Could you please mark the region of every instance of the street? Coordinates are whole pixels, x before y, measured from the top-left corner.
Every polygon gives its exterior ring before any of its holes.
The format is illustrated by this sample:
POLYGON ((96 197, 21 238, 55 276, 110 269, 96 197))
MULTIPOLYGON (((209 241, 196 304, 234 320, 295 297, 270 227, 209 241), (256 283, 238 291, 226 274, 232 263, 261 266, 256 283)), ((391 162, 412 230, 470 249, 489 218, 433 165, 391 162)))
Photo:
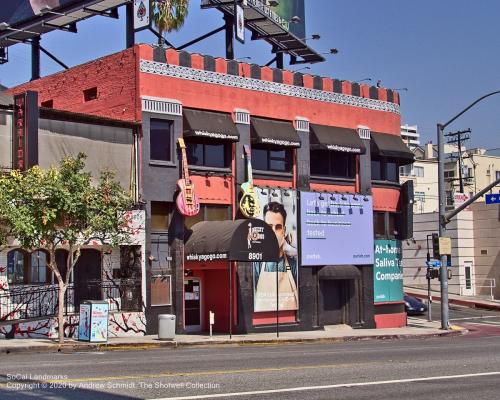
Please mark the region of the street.
POLYGON ((452 323, 457 324, 459 318, 468 318, 465 323, 477 325, 480 329, 467 336, 424 339, 393 340, 389 341, 373 340, 339 344, 313 344, 207 347, 137 351, 119 351, 64 354, 60 353, 20 354, 3 355, 0 367, 0 399, 44 398, 99 399, 163 398, 192 399, 211 398, 272 399, 403 399, 428 399, 436 396, 442 399, 490 399, 498 397, 498 384, 500 377, 500 313, 454 308, 451 312, 452 323), (497 331, 481 333, 481 324, 494 324, 497 331))
MULTIPOLYGON (((467 328, 470 332, 468 337, 492 335, 495 336, 500 334, 500 312, 480 309, 472 309, 467 307, 451 304, 449 306, 449 320, 451 325, 458 325, 467 328)), ((432 321, 440 321, 441 315, 441 306, 440 302, 433 301, 432 306, 432 321)), ((427 319, 427 311, 424 315, 413 316, 414 318, 427 319)))

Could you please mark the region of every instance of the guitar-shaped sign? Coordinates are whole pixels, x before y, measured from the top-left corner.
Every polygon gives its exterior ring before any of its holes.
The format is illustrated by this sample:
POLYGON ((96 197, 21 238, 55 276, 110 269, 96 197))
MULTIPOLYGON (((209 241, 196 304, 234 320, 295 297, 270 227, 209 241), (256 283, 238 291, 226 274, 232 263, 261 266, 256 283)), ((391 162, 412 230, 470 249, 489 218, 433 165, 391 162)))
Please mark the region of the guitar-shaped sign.
POLYGON ((182 178, 177 181, 177 185, 180 191, 176 199, 176 205, 179 212, 185 216, 192 216, 197 215, 200 209, 200 205, 194 190, 194 185, 190 179, 188 169, 185 143, 183 138, 179 138, 178 141, 182 154, 182 178))
POLYGON ((257 217, 260 213, 260 208, 259 199, 256 194, 254 189, 253 182, 251 160, 251 153, 250 149, 248 145, 244 145, 244 149, 247 160, 247 173, 248 181, 244 182, 241 186, 242 195, 239 203, 240 209, 243 215, 248 218, 257 217))

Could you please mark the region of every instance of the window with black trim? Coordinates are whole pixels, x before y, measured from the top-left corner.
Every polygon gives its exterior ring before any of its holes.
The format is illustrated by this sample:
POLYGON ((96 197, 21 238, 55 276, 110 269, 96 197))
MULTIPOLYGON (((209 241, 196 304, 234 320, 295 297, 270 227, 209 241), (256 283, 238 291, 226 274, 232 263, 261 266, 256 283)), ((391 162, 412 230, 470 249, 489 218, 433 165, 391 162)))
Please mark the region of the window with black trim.
POLYGON ((51 278, 51 272, 48 267, 49 257, 48 253, 44 250, 34 250, 31 254, 19 249, 15 249, 8 252, 7 257, 7 278, 9 284, 45 284, 50 282, 51 278))
POLYGON ((373 215, 374 221, 374 235, 376 239, 399 239, 400 237, 398 226, 398 218, 401 214, 394 212, 386 212, 374 211, 373 215))
POLYGON ((46 283, 48 280, 48 254, 44 251, 38 250, 31 253, 30 276, 30 283, 38 284, 42 283, 46 283))
POLYGON ((355 165, 356 156, 350 153, 345 153, 336 151, 324 150, 312 150, 310 154, 310 160, 311 175, 330 177, 349 178, 351 179, 355 177, 355 165))
POLYGON ((252 162, 252 169, 263 171, 284 172, 288 173, 292 172, 293 160, 293 154, 292 149, 274 148, 253 145, 251 150, 252 162))
POLYGON ((385 212, 374 212, 373 214, 374 222, 373 227, 374 225, 374 234, 375 238, 385 238, 386 234, 385 233, 385 212))
POLYGON ((388 230, 387 234, 390 239, 394 239, 399 238, 398 222, 397 220, 399 213, 389 212, 388 215, 388 230))
POLYGON ((172 160, 172 148, 173 126, 173 121, 164 119, 158 119, 152 118, 150 121, 150 159, 158 161, 171 162, 172 160))
POLYGON ((9 284, 21 284, 25 283, 25 275, 27 281, 26 270, 26 266, 28 255, 24 251, 16 249, 17 250, 11 250, 7 255, 7 275, 9 284))
POLYGON ((219 142, 199 140, 194 141, 190 140, 186 142, 186 149, 188 164, 192 166, 199 166, 221 168, 229 168, 231 159, 231 144, 226 142, 219 142))
POLYGON ((168 202, 161 202, 151 201, 151 231, 155 232, 160 231, 168 231, 169 227, 172 217, 174 210, 174 203, 168 202))
POLYGON ((385 181, 399 183, 399 167, 397 162, 393 159, 381 157, 372 156, 371 163, 371 168, 372 180, 385 181))
POLYGON ((190 217, 186 217, 185 222, 186 227, 189 229, 195 224, 202 221, 218 221, 231 220, 231 210, 230 206, 218 205, 202 204, 199 212, 196 216, 190 217))

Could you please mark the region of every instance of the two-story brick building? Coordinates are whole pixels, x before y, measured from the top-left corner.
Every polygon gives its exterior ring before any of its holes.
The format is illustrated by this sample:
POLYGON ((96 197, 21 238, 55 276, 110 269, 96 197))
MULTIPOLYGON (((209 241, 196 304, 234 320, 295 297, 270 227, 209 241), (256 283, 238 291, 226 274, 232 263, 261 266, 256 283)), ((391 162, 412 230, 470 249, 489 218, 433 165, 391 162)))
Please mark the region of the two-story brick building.
MULTIPOLYGON (((325 206, 327 216, 356 214, 371 221, 344 245, 326 238, 325 257, 331 261, 347 247, 373 247, 373 238, 402 239, 407 207, 398 178, 398 167, 412 162, 413 156, 400 139, 399 93, 387 89, 266 67, 146 45, 137 45, 129 49, 14 88, 11 92, 38 91, 40 106, 139 124, 136 165, 139 202, 146 209, 146 329, 149 334, 157 331, 157 314, 172 313, 177 316, 177 332, 208 330, 209 310, 215 313, 215 330, 248 332, 274 329, 277 315, 284 329, 313 329, 330 324, 345 323, 356 327, 401 326, 406 322, 403 301, 374 302, 373 253, 364 255, 366 261, 354 262, 303 262, 307 220, 301 200, 319 195, 318 203, 326 196, 334 202, 325 206), (221 257, 188 257, 204 240, 206 246, 224 246, 222 221, 240 219, 239 204, 240 185, 249 178, 247 162, 251 153, 253 182, 262 207, 260 217, 268 222, 265 213, 281 214, 279 223, 271 224, 274 230, 283 229, 284 247, 294 262, 275 267, 276 279, 288 276, 295 303, 280 307, 278 314, 271 304, 279 294, 265 306, 256 301, 259 277, 270 272, 253 262, 221 257), (185 142, 190 176, 201 206, 197 216, 183 217, 176 208, 177 182, 182 176, 182 156, 176 143, 181 136, 185 142), (212 221, 201 230, 199 221, 212 221), (286 213, 271 203, 283 204, 286 213), (252 151, 245 156, 245 147, 252 151)), ((235 226, 224 232, 235 235, 238 230, 235 226)), ((319 203, 311 213, 321 214, 319 203)), ((276 282, 274 290, 285 287, 276 282)))

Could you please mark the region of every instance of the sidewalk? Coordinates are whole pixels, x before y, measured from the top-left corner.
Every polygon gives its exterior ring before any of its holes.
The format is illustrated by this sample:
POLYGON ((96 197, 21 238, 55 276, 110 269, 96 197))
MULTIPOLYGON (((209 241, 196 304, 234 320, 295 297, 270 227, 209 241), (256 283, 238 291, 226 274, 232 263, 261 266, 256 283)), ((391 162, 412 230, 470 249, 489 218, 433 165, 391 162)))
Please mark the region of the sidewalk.
MULTIPOLYGON (((449 303, 459 305, 465 306, 471 308, 486 309, 491 310, 500 311, 500 300, 490 300, 483 297, 473 296, 463 296, 449 293, 448 295, 449 303)), ((422 299, 427 299, 428 295, 427 290, 418 288, 409 287, 405 287, 404 290, 405 293, 422 299)), ((440 291, 431 291, 432 299, 437 301, 441 301, 441 296, 440 291)))
POLYGON ((376 329, 354 329, 345 325, 327 326, 324 330, 293 332, 280 332, 278 339, 275 333, 265 333, 234 335, 230 340, 229 335, 215 335, 211 338, 207 335, 177 335, 173 341, 159 341, 156 335, 122 338, 110 338, 107 344, 82 342, 72 339, 67 339, 61 347, 57 342, 47 339, 20 339, 0 340, 0 353, 41 352, 67 352, 90 351, 151 349, 165 347, 175 348, 189 346, 226 345, 253 345, 299 343, 338 343, 362 340, 381 340, 463 335, 468 331, 457 327, 453 330, 445 331, 441 330, 439 322, 427 322, 426 320, 408 317, 408 327, 398 328, 376 329))

